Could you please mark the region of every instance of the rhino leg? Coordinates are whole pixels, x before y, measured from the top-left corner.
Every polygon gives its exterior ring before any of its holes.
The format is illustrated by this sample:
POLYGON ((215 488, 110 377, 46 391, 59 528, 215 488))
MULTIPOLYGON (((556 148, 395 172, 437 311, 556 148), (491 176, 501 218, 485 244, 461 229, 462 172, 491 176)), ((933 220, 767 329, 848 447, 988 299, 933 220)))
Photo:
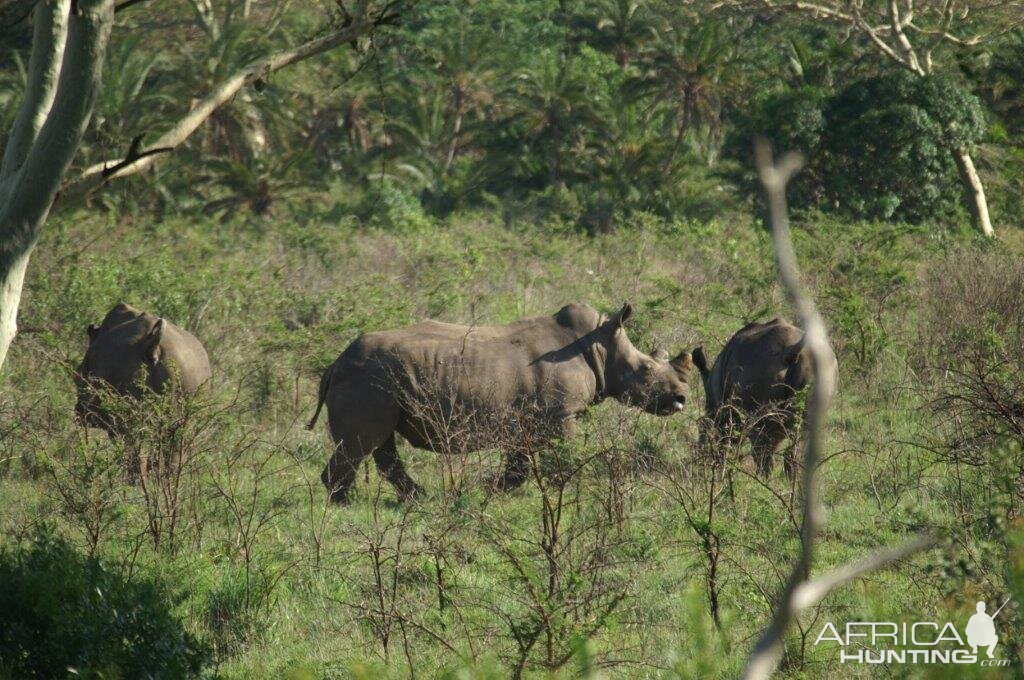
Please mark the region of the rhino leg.
POLYGON ((321 479, 330 494, 331 503, 342 504, 348 503, 348 494, 355 479, 360 463, 385 441, 385 437, 376 437, 361 435, 352 436, 335 436, 336 445, 334 453, 321 474, 321 479))
POLYGON ((411 500, 423 495, 424 491, 409 475, 398 453, 394 435, 372 453, 379 473, 394 486, 399 500, 404 501, 411 500))
POLYGON ((512 451, 505 454, 505 467, 503 473, 495 480, 494 484, 495 488, 501 491, 511 491, 521 486, 525 481, 529 473, 530 463, 529 458, 525 451, 512 451))
POLYGON ((783 427, 777 424, 766 424, 757 428, 751 435, 752 453, 757 466, 758 474, 765 477, 771 476, 774 465, 774 456, 785 436, 785 431, 783 427))

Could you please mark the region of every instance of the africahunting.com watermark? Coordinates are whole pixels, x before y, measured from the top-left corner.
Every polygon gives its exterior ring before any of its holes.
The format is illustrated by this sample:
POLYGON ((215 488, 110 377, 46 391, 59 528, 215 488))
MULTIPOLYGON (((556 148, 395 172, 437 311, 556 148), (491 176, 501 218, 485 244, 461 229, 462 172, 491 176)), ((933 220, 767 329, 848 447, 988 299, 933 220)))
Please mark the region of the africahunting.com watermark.
POLYGON ((867 664, 975 664, 999 667, 1010 666, 1011 659, 996 658, 995 651, 999 643, 995 620, 1009 599, 992 614, 988 615, 986 602, 977 602, 975 614, 967 621, 962 634, 952 622, 939 623, 927 621, 911 622, 892 622, 870 621, 847 622, 844 627, 838 628, 831 622, 825 624, 815 641, 815 645, 834 643, 839 645, 839 659, 841 663, 867 664))

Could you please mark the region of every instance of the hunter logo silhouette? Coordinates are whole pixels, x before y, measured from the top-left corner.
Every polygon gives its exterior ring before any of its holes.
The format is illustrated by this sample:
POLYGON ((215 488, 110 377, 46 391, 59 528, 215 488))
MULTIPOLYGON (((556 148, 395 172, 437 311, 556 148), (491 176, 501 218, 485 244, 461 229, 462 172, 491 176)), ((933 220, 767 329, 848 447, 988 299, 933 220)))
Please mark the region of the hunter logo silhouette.
POLYGON ((980 600, 976 606, 976 613, 969 620, 965 631, 968 644, 972 649, 973 653, 978 654, 978 647, 987 648, 987 657, 993 658, 995 648, 998 642, 994 621, 996 617, 1009 600, 1008 600, 990 617, 986 612, 986 603, 980 600))

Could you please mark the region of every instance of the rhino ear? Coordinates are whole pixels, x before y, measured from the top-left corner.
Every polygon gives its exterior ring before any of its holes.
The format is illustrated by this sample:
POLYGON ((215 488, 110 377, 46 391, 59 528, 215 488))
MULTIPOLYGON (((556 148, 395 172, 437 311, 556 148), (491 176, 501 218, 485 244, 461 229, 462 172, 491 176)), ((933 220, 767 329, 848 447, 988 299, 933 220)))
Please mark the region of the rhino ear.
POLYGON ((95 324, 89 324, 86 330, 88 336, 91 342, 97 336, 99 329, 95 324))
POLYGON ((805 340, 803 337, 799 342, 792 346, 785 349, 784 352, 783 362, 785 366, 793 365, 798 359, 804 347, 805 340))
POLYGON ((689 352, 684 349, 681 353, 670 361, 670 365, 675 369, 677 373, 684 377, 690 372, 694 365, 694 363, 689 352))
POLYGON ((160 317, 151 330, 144 339, 144 356, 147 363, 152 366, 159 362, 161 353, 160 344, 165 324, 164 319, 160 317))
POLYGON ((633 315, 633 309, 630 303, 626 302, 623 306, 609 321, 614 329, 622 328, 628 320, 633 315))
POLYGON ((696 366, 701 374, 702 378, 706 380, 710 372, 709 365, 702 346, 697 346, 692 353, 692 361, 696 366))

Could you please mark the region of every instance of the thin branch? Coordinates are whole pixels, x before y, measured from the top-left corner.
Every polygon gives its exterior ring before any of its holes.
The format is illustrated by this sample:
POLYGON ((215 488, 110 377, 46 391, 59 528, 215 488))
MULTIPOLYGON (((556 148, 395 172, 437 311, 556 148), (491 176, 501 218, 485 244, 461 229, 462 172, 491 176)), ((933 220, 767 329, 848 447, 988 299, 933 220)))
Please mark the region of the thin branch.
POLYGON ((790 236, 785 191, 787 183, 803 164, 799 154, 786 154, 775 164, 768 143, 760 139, 755 148, 759 177, 767 195, 769 207, 768 222, 771 229, 779 277, 791 305, 795 308, 805 332, 804 344, 813 365, 814 379, 807 405, 807 428, 802 479, 803 501, 803 521, 799 554, 780 594, 771 621, 748 658, 742 677, 748 680, 761 680, 774 674, 781 657, 785 633, 796 621, 802 611, 816 603, 834 589, 858 577, 935 544, 932 538, 919 538, 899 547, 881 551, 813 580, 809 580, 818 535, 824 523, 824 516, 818 500, 818 469, 822 451, 825 419, 835 387, 834 355, 829 344, 824 322, 813 300, 803 287, 790 236))
POLYGON ((114 12, 117 13, 127 9, 137 4, 148 1, 149 0, 124 0, 118 3, 114 8, 114 12))
POLYGON ((83 197, 100 188, 111 180, 140 172, 150 167, 160 155, 179 146, 219 108, 232 99, 242 87, 288 66, 354 40, 380 25, 394 22, 398 11, 393 2, 372 19, 367 17, 365 1, 360 3, 361 12, 350 26, 340 28, 324 36, 310 40, 296 47, 251 62, 220 83, 170 129, 155 141, 153 147, 138 151, 134 158, 108 160, 91 166, 61 189, 60 197, 61 201, 71 201, 83 197))
POLYGON ((866 574, 882 569, 890 564, 937 545, 939 538, 932 536, 918 536, 900 545, 882 550, 845 565, 812 580, 801 584, 793 594, 798 610, 804 610, 815 605, 832 591, 866 574))
POLYGON ((102 172, 104 179, 109 177, 138 160, 149 156, 172 151, 173 147, 157 147, 149 149, 145 151, 140 151, 142 139, 145 136, 140 134, 133 139, 123 160, 114 165, 104 169, 102 172))

